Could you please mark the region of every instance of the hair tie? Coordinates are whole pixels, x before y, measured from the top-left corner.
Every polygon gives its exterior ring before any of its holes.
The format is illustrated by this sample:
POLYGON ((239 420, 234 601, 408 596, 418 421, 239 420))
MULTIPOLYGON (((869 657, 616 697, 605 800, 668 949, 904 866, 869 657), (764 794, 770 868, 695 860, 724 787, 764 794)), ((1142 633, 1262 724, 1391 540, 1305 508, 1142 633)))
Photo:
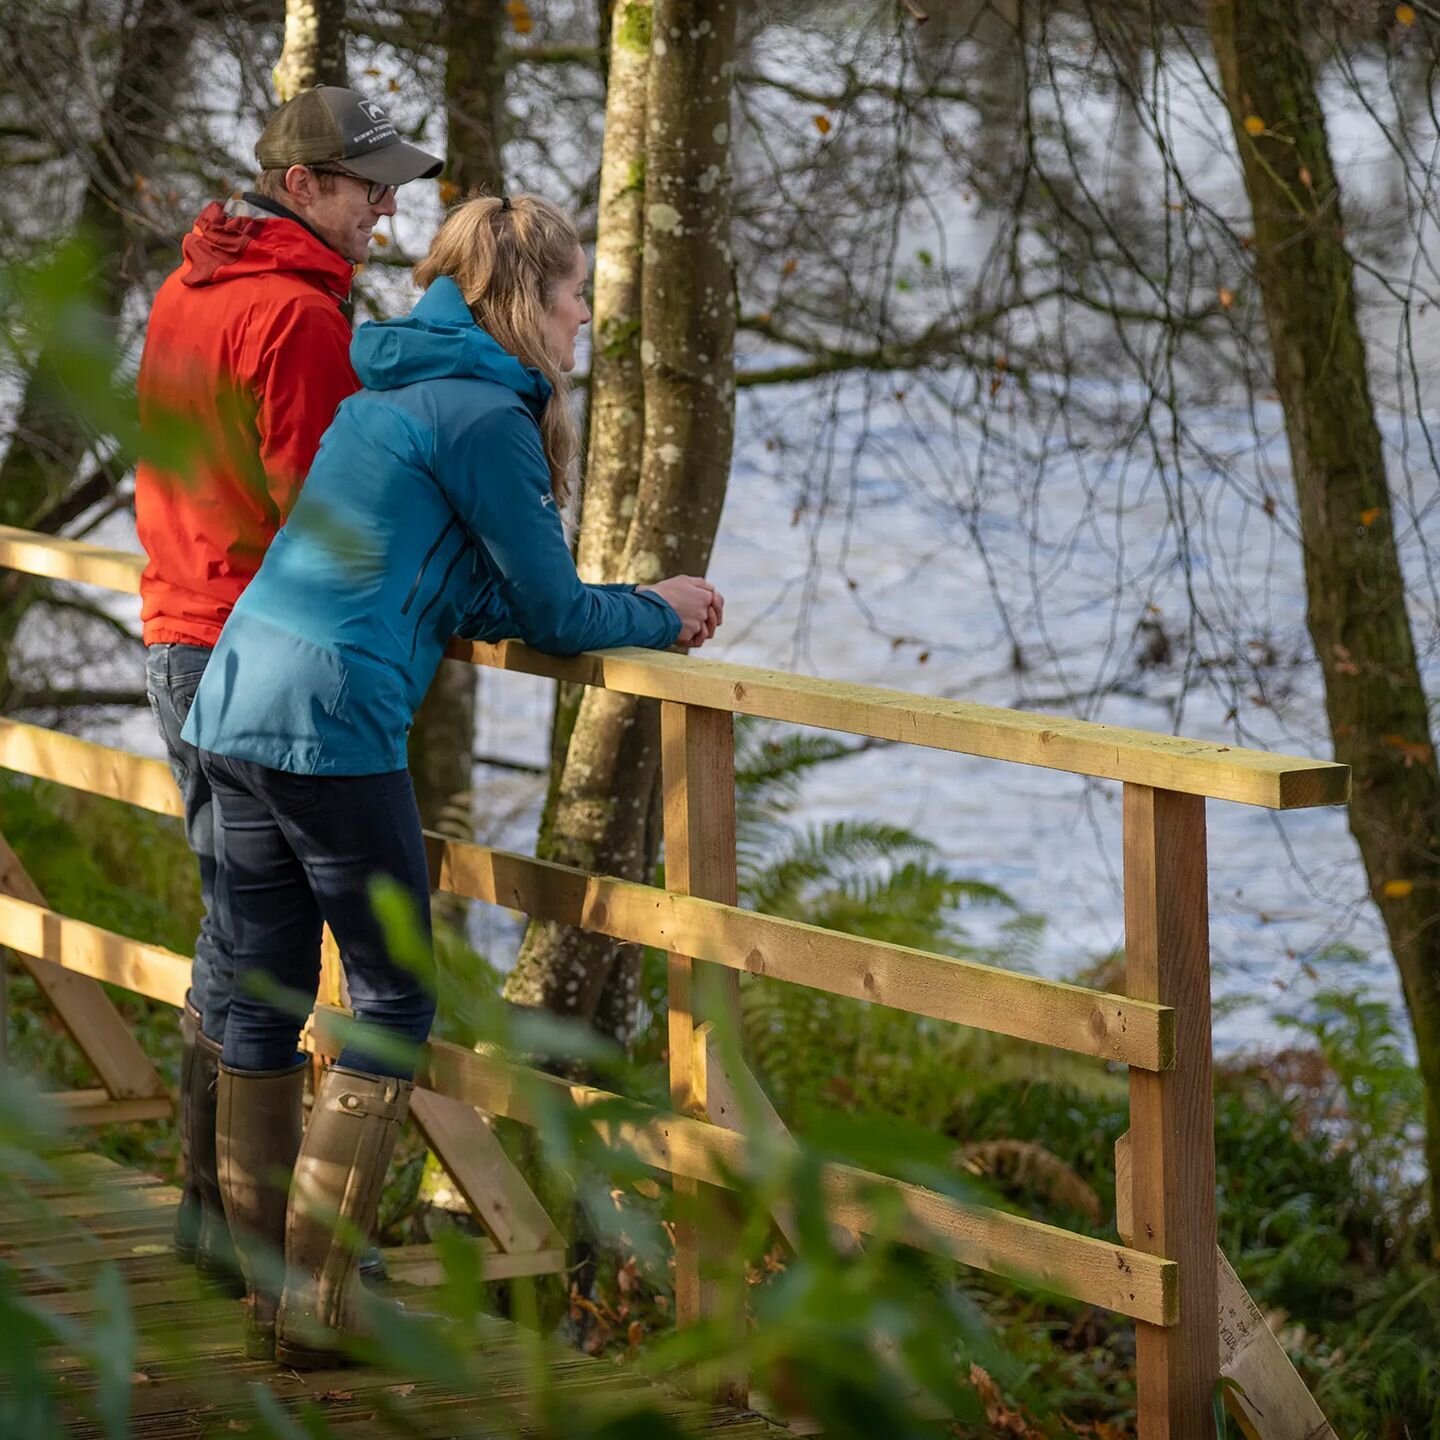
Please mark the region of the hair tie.
POLYGON ((511 198, 507 195, 500 196, 500 209, 502 213, 510 212, 512 208, 511 198))

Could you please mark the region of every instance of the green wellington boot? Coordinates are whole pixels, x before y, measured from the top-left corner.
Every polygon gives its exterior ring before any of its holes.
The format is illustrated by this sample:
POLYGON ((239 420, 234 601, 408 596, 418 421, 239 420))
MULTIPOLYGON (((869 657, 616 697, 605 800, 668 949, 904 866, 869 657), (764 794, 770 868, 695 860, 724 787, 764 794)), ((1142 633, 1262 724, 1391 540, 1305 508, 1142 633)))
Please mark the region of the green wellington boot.
POLYGON ((290 1179, 301 1144, 306 1061, 285 1069, 271 1072, 241 1072, 220 1066, 217 1118, 218 1169, 225 1210, 245 1278, 244 1352, 253 1359, 272 1359, 275 1347, 275 1319, 284 1277, 283 1255, 290 1179))
POLYGON ((193 1243, 193 1259, 197 1272, 226 1292, 238 1296, 244 1293, 244 1282, 226 1218, 217 1171, 216 1138, 217 1089, 222 1045, 209 1038, 197 1025, 194 1039, 193 1074, 185 1095, 190 1165, 201 1206, 193 1243))
POLYGON ((202 1217, 202 1202, 190 1145, 191 1091, 198 1082, 199 1069, 196 1042, 201 1020, 187 995, 180 1019, 182 1050, 177 1115, 180 1153, 183 1173, 182 1194, 176 1214, 173 1245, 176 1256, 182 1263, 193 1264, 202 1217))
POLYGON ((411 1083, 336 1066, 326 1070, 314 1102, 306 1135, 295 1168, 285 1235, 286 1283, 276 1322, 275 1359, 297 1369, 327 1368, 348 1363, 343 1340, 362 1332, 362 1295, 357 1266, 358 1253, 374 1226, 386 1171, 408 1111, 411 1083))

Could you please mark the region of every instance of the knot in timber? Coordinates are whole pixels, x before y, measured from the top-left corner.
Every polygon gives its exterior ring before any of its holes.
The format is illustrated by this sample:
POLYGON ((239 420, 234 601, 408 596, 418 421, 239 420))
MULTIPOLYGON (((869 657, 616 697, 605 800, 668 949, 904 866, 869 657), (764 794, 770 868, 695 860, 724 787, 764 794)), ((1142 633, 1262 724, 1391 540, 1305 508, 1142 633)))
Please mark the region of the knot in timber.
POLYGON ((763 951, 758 947, 754 947, 747 954, 745 958, 745 967, 751 974, 765 974, 766 960, 763 951))
POLYGON ((1106 1037, 1108 1030, 1106 1019, 1102 1009, 1097 1006, 1091 1013, 1089 1021, 1089 1027, 1097 1040, 1102 1040, 1106 1037))

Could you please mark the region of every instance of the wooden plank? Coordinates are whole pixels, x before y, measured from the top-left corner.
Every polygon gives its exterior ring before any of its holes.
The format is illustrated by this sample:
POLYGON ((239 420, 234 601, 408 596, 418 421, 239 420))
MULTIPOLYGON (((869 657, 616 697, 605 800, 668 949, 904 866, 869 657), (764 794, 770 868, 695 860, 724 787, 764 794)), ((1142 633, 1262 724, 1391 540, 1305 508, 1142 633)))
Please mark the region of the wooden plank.
POLYGON ((94 585, 124 593, 138 593, 145 559, 137 554, 109 549, 81 541, 57 538, 8 526, 0 526, 0 566, 42 577, 94 585))
MULTIPOLYGON (((481 1277, 488 1282, 505 1280, 519 1277, 561 1273, 567 1268, 568 1261, 564 1247, 506 1253, 499 1252, 488 1240, 477 1238, 473 1243, 481 1255, 481 1277)), ((432 1286, 444 1283, 446 1274, 436 1245, 417 1244, 388 1249, 383 1252, 390 1281, 419 1286, 432 1286)))
POLYGON ((188 988, 191 961, 163 948, 128 939, 87 923, 67 918, 43 907, 6 895, 0 895, 0 943, 32 958, 44 961, 64 972, 73 972, 113 983, 181 1008, 188 988))
POLYGON ((619 649, 565 658, 544 655, 511 640, 492 645, 453 639, 445 654, 476 664, 591 685, 675 703, 690 704, 847 733, 1279 809, 1346 803, 1349 792, 1349 768, 1335 763, 1240 748, 1217 743, 842 682, 639 649, 619 649))
MULTIPOLYGON (((117 1100, 163 1100, 165 1114, 169 1112, 170 1098, 163 1079, 97 981, 52 963, 50 957, 0 938, 0 944, 10 943, 43 995, 101 1081, 108 1097, 117 1100)), ((0 899, 15 897, 14 903, 45 908, 45 898, 7 841, 0 834, 0 899)), ((188 988, 189 962, 185 962, 185 983, 188 988)))
MULTIPOLYGON (((1225 1406, 1248 1440, 1339 1440, 1287 1353, 1218 1245, 1215 1252, 1219 1317, 1218 1362, 1221 1376, 1236 1383, 1225 1390, 1225 1406)), ((1117 1230, 1128 1245, 1133 1235, 1131 1147, 1128 1134, 1120 1137, 1115 1146, 1117 1214, 1117 1230)))
POLYGON ((434 873, 441 889, 718 965, 1146 1069, 1162 1069, 1173 1060, 1173 1016, 1168 1007, 748 911, 706 899, 675 894, 491 848, 429 837, 434 873))
MULTIPOLYGON (((987 1207, 972 1206, 890 1178, 834 1164, 823 1167, 822 1184, 831 1220, 868 1234, 878 1222, 868 1198, 875 1186, 896 1193, 907 1216, 906 1243, 994 1273, 1023 1276, 1049 1290, 1161 1326, 1173 1323, 1177 1313, 1175 1264, 1135 1248, 1121 1247, 987 1207)), ((655 1169, 725 1187, 731 1174, 746 1174, 752 1155, 743 1136, 698 1119, 655 1110, 607 1092, 513 1064, 497 1056, 432 1039, 417 1077, 421 1085, 484 1110, 534 1126, 541 1123, 547 1104, 580 1109, 625 1107, 626 1121, 596 1120, 601 1138, 655 1169)), ((334 1023, 334 1011, 317 1012, 317 1029, 334 1023)))
POLYGON ((1177 1261, 1180 1274, 1180 1314, 1173 1327, 1137 1323, 1137 1387, 1139 1440, 1214 1440, 1213 1391, 1218 1375, 1215 1339, 1218 1321, 1214 1252, 1216 1244, 1213 1093, 1205 815, 1203 798, 1127 784, 1124 794, 1124 887, 1127 989, 1133 995, 1172 1006, 1176 1013, 1176 1066, 1157 1074, 1132 1069, 1129 1077, 1133 1166, 1132 1199, 1136 1248, 1177 1261))
MULTIPOLYGON (((700 1117, 722 1128, 756 1137, 757 1131, 763 1142, 791 1153, 798 1149, 796 1142, 760 1086, 748 1071, 737 1081, 719 1050, 712 1023, 707 1021, 694 1029, 692 1070, 697 1078, 697 1090, 706 1097, 700 1117)), ((777 1229, 797 1253, 801 1248, 793 1206, 778 1200, 771 1213, 777 1229)))
MULTIPOLYGON (((664 703, 661 707, 662 775, 666 889, 683 895, 703 897, 733 907, 737 902, 736 833, 733 719, 729 712, 664 703)), ((744 1308, 727 1295, 723 1278, 728 1271, 732 1289, 743 1293, 741 1223, 728 1199, 691 1177, 676 1176, 673 1182, 678 1199, 675 1224, 675 1318, 678 1328, 727 1317, 743 1341, 744 1308)), ((697 1064, 696 1028, 698 1020, 717 1021, 738 1038, 740 1022, 738 974, 672 950, 668 957, 668 1063, 672 1107, 682 1114, 704 1115, 708 1101, 706 1066, 697 1064)), ((718 1379, 715 1398, 738 1407, 748 1405, 749 1375, 732 1370, 718 1379)))
POLYGON ((0 768, 45 779, 93 794, 121 800, 160 814, 183 818, 183 804, 170 769, 164 761, 141 756, 45 728, 0 718, 0 768))
MULTIPOLYGON (((1348 766, 1013 710, 638 649, 593 652, 571 658, 549 657, 513 641, 492 645, 455 639, 446 655, 477 664, 609 688, 666 702, 703 707, 1285 810, 1346 802, 1349 790, 1348 766)), ((0 566, 135 593, 143 563, 140 556, 0 526, 0 566)))
POLYGON ((174 1110, 168 1093, 158 1096, 121 1099, 112 1099, 103 1088, 65 1092, 46 1092, 46 1100, 58 1109, 63 1123, 68 1126, 81 1127, 169 1118, 174 1110))
MULTIPOLYGON (((1173 1059, 1173 1015, 1168 1007, 755 913, 705 899, 671 893, 492 848, 449 840, 432 833, 427 836, 433 882, 439 889, 562 923, 756 974, 1146 1069, 1164 1069, 1173 1059)), ((12 754, 44 777, 142 805, 164 784, 174 789, 166 766, 68 736, 59 748, 40 743, 51 732, 0 719, 0 765, 12 754)))
POLYGON ((417 1089, 412 1094, 410 1113, 426 1141, 502 1253, 564 1250, 564 1240, 484 1117, 472 1107, 433 1092, 417 1089))

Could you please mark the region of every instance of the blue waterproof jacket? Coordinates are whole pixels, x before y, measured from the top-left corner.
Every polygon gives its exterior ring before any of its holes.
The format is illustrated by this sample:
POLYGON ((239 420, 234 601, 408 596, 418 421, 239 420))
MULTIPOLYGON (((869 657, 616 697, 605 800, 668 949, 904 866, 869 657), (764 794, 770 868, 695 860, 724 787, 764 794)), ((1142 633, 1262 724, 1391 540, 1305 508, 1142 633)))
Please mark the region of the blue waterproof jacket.
POLYGON ((183 738, 203 749, 296 774, 364 775, 404 769, 407 733, 451 635, 488 641, 517 636, 539 649, 560 655, 624 645, 666 648, 678 639, 680 617, 660 596, 625 586, 585 585, 578 578, 552 494, 537 420, 552 389, 539 371, 525 367, 477 325, 452 279, 436 280, 407 318, 360 326, 350 353, 364 389, 344 401, 324 438, 295 508, 225 625, 184 726, 183 738))

